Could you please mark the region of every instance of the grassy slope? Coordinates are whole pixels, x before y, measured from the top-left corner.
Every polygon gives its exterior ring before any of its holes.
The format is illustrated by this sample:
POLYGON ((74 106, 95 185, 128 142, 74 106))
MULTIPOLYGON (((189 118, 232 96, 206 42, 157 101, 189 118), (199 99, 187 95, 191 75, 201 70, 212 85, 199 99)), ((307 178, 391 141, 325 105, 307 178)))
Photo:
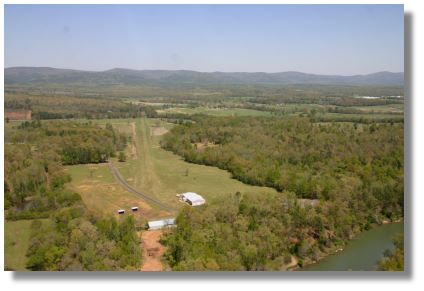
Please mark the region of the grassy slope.
MULTIPOLYGON (((276 191, 270 188, 250 186, 231 178, 230 173, 217 168, 187 163, 177 156, 160 148, 159 143, 161 136, 151 136, 151 126, 160 126, 170 129, 173 125, 157 119, 130 119, 126 120, 104 120, 92 121, 102 124, 109 122, 124 132, 137 134, 133 140, 133 144, 128 147, 126 152, 128 157, 127 162, 123 163, 113 161, 127 182, 145 193, 156 197, 162 201, 177 208, 182 206, 175 196, 179 192, 194 191, 204 196, 206 200, 238 191, 246 193, 253 192, 269 193, 276 191)), ((172 215, 147 204, 135 195, 124 191, 114 180, 106 164, 97 165, 82 165, 67 167, 73 178, 72 184, 75 190, 82 195, 83 200, 89 208, 106 215, 115 214, 116 210, 122 208, 128 209, 129 207, 137 205, 141 208, 140 215, 148 219, 152 219, 172 215)))
POLYGON ((134 214, 139 218, 143 213, 143 217, 149 218, 157 216, 157 211, 133 194, 126 191, 117 183, 111 173, 107 164, 99 164, 95 165, 84 165, 68 166, 67 170, 72 176, 71 188, 76 192, 80 194, 87 207, 98 215, 103 216, 117 215, 117 209, 124 209, 129 210, 132 206, 137 206, 140 208, 140 212, 134 214))
MULTIPOLYGON (((158 122, 150 119, 139 119, 137 122, 137 134, 143 137, 141 140, 137 140, 137 147, 142 156, 137 163, 130 166, 123 164, 120 165, 120 170, 124 177, 132 177, 134 180, 133 185, 140 189, 145 189, 146 192, 151 194, 168 203, 177 206, 181 204, 176 200, 175 195, 182 192, 191 191, 197 192, 201 194, 207 199, 209 199, 237 191, 244 192, 260 192, 264 193, 275 192, 273 189, 262 187, 256 187, 244 184, 232 178, 229 172, 213 167, 193 164, 183 161, 180 157, 160 148, 159 144, 160 136, 152 136, 150 133, 150 127, 158 122)), ((167 125, 163 122, 161 122, 162 127, 167 125)))
MULTIPOLYGON (((33 220, 21 220, 19 221, 5 221, 4 226, 4 246, 5 264, 5 268, 22 271, 25 270, 26 263, 27 259, 26 254, 28 248, 30 236, 30 226, 33 220)), ((43 220, 44 222, 49 220, 43 220)))

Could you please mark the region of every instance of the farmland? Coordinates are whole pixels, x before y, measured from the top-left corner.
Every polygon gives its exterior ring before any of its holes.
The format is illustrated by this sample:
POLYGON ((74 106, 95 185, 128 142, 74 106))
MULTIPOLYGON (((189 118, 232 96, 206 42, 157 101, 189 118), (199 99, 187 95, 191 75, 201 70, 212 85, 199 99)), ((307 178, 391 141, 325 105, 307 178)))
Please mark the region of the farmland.
MULTIPOLYGON (((34 120, 29 122, 6 120, 4 129, 7 152, 7 204, 7 222, 5 226, 10 238, 15 224, 22 223, 18 237, 22 237, 22 243, 7 244, 8 268, 38 270, 48 269, 57 270, 143 270, 156 269, 189 270, 284 270, 287 265, 297 268, 323 257, 337 249, 358 233, 382 222, 399 219, 402 214, 401 194, 402 178, 401 141, 403 132, 403 99, 363 99, 352 97, 319 97, 295 90, 290 92, 301 95, 299 100, 292 96, 221 97, 200 94, 179 99, 175 97, 118 98, 54 95, 43 98, 42 94, 6 93, 6 105, 12 109, 32 108, 34 120), (169 217, 178 217, 178 228, 165 233, 160 242, 164 247, 152 261, 148 254, 145 229, 147 221, 169 217), (125 245, 121 244, 110 255, 83 243, 78 247, 96 253, 96 261, 85 260, 85 250, 76 257, 63 253, 75 247, 71 234, 83 228, 85 237, 97 232, 97 239, 111 246, 125 237, 125 245), (200 193, 206 200, 206 205, 196 209, 189 208, 177 200, 176 194, 189 191, 200 193), (50 227, 44 227, 40 235, 30 232, 27 218, 56 218, 50 227), (28 249, 28 241, 46 242, 12 258, 10 250, 28 249), (49 250, 62 257, 58 263, 37 260, 51 255, 42 251, 49 250), (23 177, 36 182, 24 184, 24 193, 14 191, 23 177), (62 238, 62 216, 73 221, 62 238), (254 237, 262 237, 267 232, 271 245, 264 246, 254 237), (119 236, 115 230, 126 228, 129 235, 119 236), (180 248, 187 250, 183 258, 177 253, 180 248), (208 240, 211 233, 220 247, 208 240), (271 223, 278 223, 278 229, 268 228, 271 223), (125 209, 127 214, 119 215, 117 209, 125 209), (381 155, 384 162, 373 163, 381 155), (191 228, 200 234, 192 237, 191 228), (359 200, 356 193, 366 193, 359 200), (140 211, 130 212, 135 205, 140 211), (343 227, 337 223, 340 219, 344 220, 343 227), (378 142, 385 143, 384 152, 378 142), (62 249, 63 238, 67 241, 62 249)), ((152 242, 158 247, 159 234, 152 242)))

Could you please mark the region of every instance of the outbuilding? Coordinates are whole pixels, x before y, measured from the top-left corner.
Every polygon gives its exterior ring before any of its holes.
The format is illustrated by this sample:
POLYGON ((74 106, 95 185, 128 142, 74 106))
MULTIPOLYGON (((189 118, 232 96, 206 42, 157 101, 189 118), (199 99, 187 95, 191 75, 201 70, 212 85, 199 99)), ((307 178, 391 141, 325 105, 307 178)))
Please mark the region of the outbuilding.
POLYGON ((206 202, 204 198, 198 194, 193 192, 187 192, 179 195, 180 200, 187 203, 192 206, 199 206, 205 204, 205 202, 206 202))
POLYGON ((168 218, 170 219, 166 219, 154 221, 150 221, 148 222, 148 226, 149 230, 159 230, 159 229, 172 227, 176 225, 175 222, 175 218, 168 218))

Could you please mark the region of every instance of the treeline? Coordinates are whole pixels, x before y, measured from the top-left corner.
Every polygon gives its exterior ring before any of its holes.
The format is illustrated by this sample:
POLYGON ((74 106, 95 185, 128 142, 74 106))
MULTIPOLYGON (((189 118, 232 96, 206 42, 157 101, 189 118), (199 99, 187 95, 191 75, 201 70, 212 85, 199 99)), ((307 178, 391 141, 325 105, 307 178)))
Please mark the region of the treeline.
POLYGON ((70 96, 22 93, 6 93, 4 103, 5 109, 11 110, 26 109, 32 110, 32 119, 61 119, 84 118, 92 119, 101 118, 134 118, 142 116, 152 117, 156 117, 157 113, 152 107, 144 105, 137 105, 124 102, 120 99, 100 97, 78 97, 70 96))
MULTIPOLYGON (((337 107, 332 107, 328 108, 328 112, 330 113, 334 113, 353 114, 370 114, 379 113, 372 110, 366 110, 354 108, 346 107, 339 107, 335 106, 337 107)), ((390 112, 390 114, 396 114, 403 115, 403 112, 390 112)))
POLYGON ((10 143, 15 144, 31 144, 53 148, 59 155, 63 164, 67 165, 91 163, 99 163, 107 161, 111 157, 115 157, 117 151, 121 151, 125 148, 128 137, 125 135, 114 130, 110 124, 106 124, 105 129, 87 122, 83 123, 62 121, 48 122, 42 122, 38 121, 26 121, 20 124, 17 129, 7 134, 5 140, 10 143))
POLYGON ((310 114, 301 114, 301 115, 309 117, 310 121, 314 123, 325 123, 344 122, 348 122, 356 124, 366 124, 385 123, 392 124, 397 123, 404 124, 404 118, 403 114, 398 114, 394 115, 391 114, 386 117, 383 115, 376 117, 371 114, 357 115, 353 113, 348 114, 344 113, 341 115, 331 115, 329 114, 315 115, 308 113, 310 114))
POLYGON ((373 106, 395 104, 403 104, 403 99, 399 98, 383 98, 373 99, 357 98, 350 96, 341 97, 339 96, 307 96, 299 95, 298 97, 294 96, 280 96, 272 97, 268 96, 251 98, 249 102, 260 105, 287 104, 310 104, 340 106, 348 107, 355 106, 373 106))
POLYGON ((403 216, 403 124, 349 124, 341 123, 319 124, 313 123, 307 118, 290 117, 278 118, 223 117, 216 118, 203 116, 194 122, 174 127, 163 139, 161 143, 162 147, 179 155, 189 162, 214 166, 227 170, 237 179, 248 184, 272 187, 280 191, 288 190, 295 193, 299 198, 318 199, 325 201, 333 201, 342 197, 349 208, 354 210, 370 224, 384 217, 393 218, 403 216))

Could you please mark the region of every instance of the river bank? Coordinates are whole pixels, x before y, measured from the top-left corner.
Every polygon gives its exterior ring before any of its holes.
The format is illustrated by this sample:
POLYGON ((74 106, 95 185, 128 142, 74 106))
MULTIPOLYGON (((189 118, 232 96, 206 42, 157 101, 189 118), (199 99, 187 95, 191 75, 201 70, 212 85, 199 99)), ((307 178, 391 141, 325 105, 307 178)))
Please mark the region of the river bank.
POLYGON ((359 234, 345 245, 342 249, 338 248, 332 253, 315 263, 307 265, 302 268, 295 269, 299 271, 345 271, 349 270, 358 271, 370 271, 375 270, 379 259, 383 257, 384 251, 388 249, 393 249, 394 245, 393 244, 392 239, 396 234, 403 233, 404 226, 403 221, 397 221, 399 222, 386 223, 373 228, 371 230, 365 231, 359 234))

